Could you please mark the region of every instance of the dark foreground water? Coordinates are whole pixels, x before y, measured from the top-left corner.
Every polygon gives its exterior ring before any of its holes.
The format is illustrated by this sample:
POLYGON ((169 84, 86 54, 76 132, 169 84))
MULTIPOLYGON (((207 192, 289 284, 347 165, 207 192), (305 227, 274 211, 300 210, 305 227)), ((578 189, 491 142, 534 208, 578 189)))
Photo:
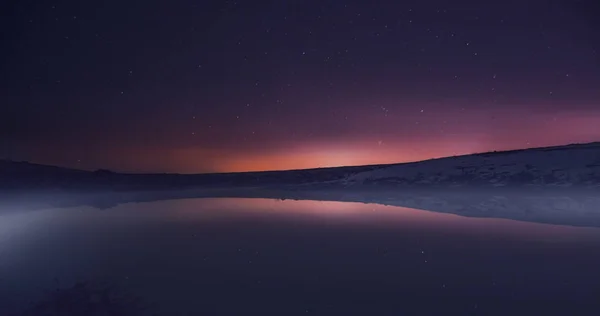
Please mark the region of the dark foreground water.
MULTIPOLYGON (((5 315, 41 304, 45 306, 60 306, 48 292, 72 288, 74 283, 111 284, 120 292, 140 299, 148 315, 547 315, 600 315, 600 229, 536 224, 506 220, 470 218, 403 208, 354 203, 244 199, 190 199, 123 205, 106 210, 82 207, 6 213, 0 216, 0 315, 5 315)), ((100 296, 87 297, 83 295, 80 299, 98 302, 100 296)))

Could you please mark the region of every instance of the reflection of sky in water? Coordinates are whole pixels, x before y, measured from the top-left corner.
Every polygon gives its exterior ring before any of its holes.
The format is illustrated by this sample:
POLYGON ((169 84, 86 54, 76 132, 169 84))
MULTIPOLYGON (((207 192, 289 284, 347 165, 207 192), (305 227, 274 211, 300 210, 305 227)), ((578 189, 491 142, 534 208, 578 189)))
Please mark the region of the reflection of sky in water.
MULTIPOLYGON (((105 278, 123 283, 164 306, 186 306, 193 309, 193 293, 201 293, 216 301, 237 295, 279 295, 279 289, 287 287, 308 287, 343 293, 354 286, 379 289, 384 293, 420 288, 424 295, 437 295, 441 289, 453 288, 454 293, 497 293, 500 285, 518 294, 568 295, 576 284, 584 295, 589 288, 600 288, 600 283, 588 277, 600 263, 600 256, 593 251, 600 246, 600 229, 539 224, 499 219, 481 219, 389 206, 356 203, 254 199, 185 199, 179 200, 125 204, 106 211, 86 207, 13 213, 0 216, 0 293, 27 293, 49 287, 59 279, 67 283, 76 279, 105 278), (233 285, 243 287, 231 293, 233 285), (243 288, 257 293, 242 293, 243 288), (186 296, 186 304, 179 302, 186 296), (173 293, 165 294, 165 288, 173 293)), ((372 295, 360 291, 343 295, 372 295)))
MULTIPOLYGON (((189 199, 148 203, 144 203, 144 212, 164 219, 164 210, 169 208, 169 220, 186 220, 193 221, 228 220, 244 218, 257 218, 285 220, 298 220, 327 225, 343 224, 391 227, 401 229, 437 230, 455 233, 479 235, 481 234, 520 238, 543 239, 551 241, 572 240, 581 240, 595 237, 600 238, 600 229, 541 224, 502 219, 466 217, 450 214, 418 210, 408 208, 375 204, 322 201, 295 200, 251 199, 189 199)), ((131 208, 132 205, 117 207, 115 211, 131 208)), ((122 213, 122 216, 133 215, 137 217, 137 213, 122 213)))

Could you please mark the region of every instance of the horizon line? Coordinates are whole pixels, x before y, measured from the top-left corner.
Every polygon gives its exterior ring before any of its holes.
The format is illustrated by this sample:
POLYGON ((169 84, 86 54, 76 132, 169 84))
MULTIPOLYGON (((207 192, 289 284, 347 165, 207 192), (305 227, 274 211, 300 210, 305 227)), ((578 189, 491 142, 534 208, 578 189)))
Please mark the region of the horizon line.
POLYGON ((22 163, 41 166, 66 169, 75 171, 90 172, 108 172, 117 174, 138 175, 211 175, 234 174, 261 173, 286 172, 320 170, 327 169, 360 168, 388 166, 417 163, 435 160, 478 155, 493 153, 499 154, 531 150, 554 149, 558 149, 567 147, 578 146, 600 145, 600 141, 580 143, 572 143, 561 145, 556 145, 536 147, 519 148, 481 152, 477 152, 448 156, 434 157, 426 159, 420 160, 391 163, 378 163, 362 165, 347 165, 292 169, 264 170, 257 170, 226 172, 183 173, 171 172, 125 172, 115 171, 105 168, 98 168, 93 170, 87 169, 82 169, 32 162, 25 160, 20 161, 4 158, 0 158, 0 162, 18 163, 22 163))

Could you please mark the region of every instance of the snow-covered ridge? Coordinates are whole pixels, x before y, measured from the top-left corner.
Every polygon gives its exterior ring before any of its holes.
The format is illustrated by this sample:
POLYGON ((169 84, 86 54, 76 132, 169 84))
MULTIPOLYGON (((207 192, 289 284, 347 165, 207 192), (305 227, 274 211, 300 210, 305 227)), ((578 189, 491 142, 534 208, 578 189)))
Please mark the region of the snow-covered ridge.
POLYGON ((494 152, 436 159, 390 166, 375 170, 357 173, 348 177, 343 181, 348 185, 367 184, 390 185, 428 185, 451 186, 547 186, 573 186, 600 187, 600 143, 590 143, 553 147, 538 148, 501 152, 494 152))
POLYGON ((207 187, 274 187, 285 186, 297 189, 329 189, 342 186, 357 186, 371 184, 394 187, 405 185, 419 187, 450 187, 455 186, 472 187, 525 186, 595 187, 600 189, 600 143, 594 143, 487 153, 435 159, 413 163, 275 171, 209 174, 131 174, 111 172, 106 170, 89 171, 69 169, 23 162, 0 160, 0 190, 31 190, 54 189, 81 190, 140 190, 177 189, 207 187))

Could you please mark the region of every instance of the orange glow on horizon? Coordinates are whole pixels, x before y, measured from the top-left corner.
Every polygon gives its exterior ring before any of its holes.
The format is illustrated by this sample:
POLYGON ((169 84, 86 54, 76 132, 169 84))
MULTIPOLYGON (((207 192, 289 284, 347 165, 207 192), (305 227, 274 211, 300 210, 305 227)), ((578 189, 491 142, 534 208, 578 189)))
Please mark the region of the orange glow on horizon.
MULTIPOLYGON (((498 125, 507 128, 488 130, 483 127, 468 127, 451 133, 447 131, 438 135, 402 134, 385 133, 358 137, 351 135, 334 139, 315 138, 294 141, 278 140, 244 144, 240 147, 233 144, 224 144, 214 147, 197 144, 189 145, 162 145, 158 144, 153 147, 140 147, 136 145, 105 146, 73 147, 58 148, 54 145, 28 147, 24 152, 24 157, 45 157, 31 162, 82 169, 93 170, 103 168, 121 172, 148 173, 196 173, 283 170, 398 163, 409 162, 452 156, 484 152, 589 142, 598 141, 600 137, 597 127, 600 117, 579 113, 575 115, 564 115, 559 127, 551 115, 536 124, 528 124, 525 114, 521 122, 514 121, 497 122, 498 125)), ((432 125, 432 129, 440 127, 432 125)))
POLYGON ((236 172, 245 171, 285 170, 364 165, 381 164, 416 161, 430 158, 442 153, 439 151, 430 151, 426 149, 418 150, 397 149, 389 148, 365 148, 362 146, 349 146, 345 148, 337 148, 325 145, 320 148, 316 147, 300 148, 292 150, 268 153, 252 154, 231 157, 223 160, 218 166, 219 170, 236 172))

